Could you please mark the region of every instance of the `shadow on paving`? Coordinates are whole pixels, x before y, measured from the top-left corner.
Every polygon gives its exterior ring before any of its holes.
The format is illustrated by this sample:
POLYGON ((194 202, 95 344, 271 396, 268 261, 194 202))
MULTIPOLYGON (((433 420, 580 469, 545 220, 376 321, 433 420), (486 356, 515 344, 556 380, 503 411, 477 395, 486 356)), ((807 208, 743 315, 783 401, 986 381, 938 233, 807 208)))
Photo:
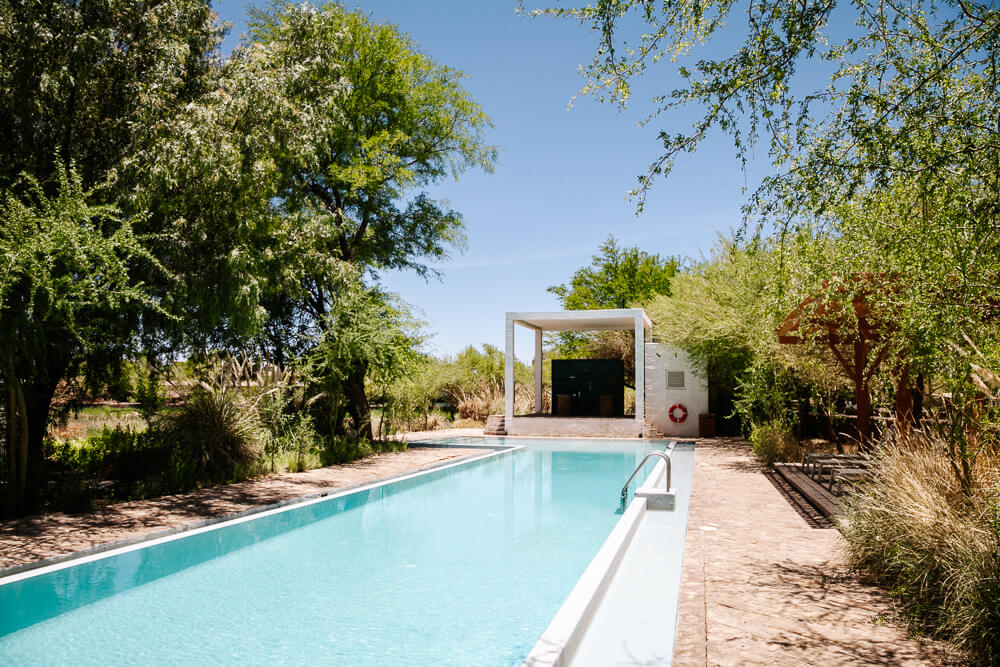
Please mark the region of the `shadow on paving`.
MULTIPOLYGON (((829 664, 894 665, 920 664, 949 665, 966 664, 962 656, 948 652, 939 642, 911 638, 904 643, 890 644, 879 638, 868 638, 862 633, 846 631, 842 623, 844 606, 876 608, 884 604, 885 592, 853 573, 843 570, 831 572, 828 568, 786 562, 761 564, 756 585, 768 588, 768 612, 762 620, 773 617, 777 631, 764 639, 769 650, 780 656, 799 656, 786 664, 803 665, 802 658, 811 654, 822 654, 829 664), (809 607, 808 617, 800 620, 802 607, 809 607)), ((867 621, 876 626, 902 622, 891 614, 874 616, 867 621)), ((774 664, 784 664, 779 657, 774 664)))
POLYGON ((767 469, 762 472, 788 503, 811 528, 824 529, 835 528, 835 522, 818 510, 800 493, 773 469, 767 469))
POLYGON ((689 665, 938 665, 968 664, 964 657, 948 643, 910 637, 886 591, 850 570, 842 558, 844 544, 837 530, 814 530, 831 525, 814 508, 754 459, 749 443, 738 439, 714 438, 697 442, 673 664, 678 667, 689 665))

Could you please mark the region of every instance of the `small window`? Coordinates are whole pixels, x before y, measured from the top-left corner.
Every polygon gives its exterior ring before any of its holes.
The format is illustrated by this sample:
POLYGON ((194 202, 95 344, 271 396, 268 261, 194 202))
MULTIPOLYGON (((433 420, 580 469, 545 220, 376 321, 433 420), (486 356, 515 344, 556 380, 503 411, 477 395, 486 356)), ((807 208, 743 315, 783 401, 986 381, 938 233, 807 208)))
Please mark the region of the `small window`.
POLYGON ((681 389, 685 388, 685 375, 684 371, 667 371, 667 389, 681 389))

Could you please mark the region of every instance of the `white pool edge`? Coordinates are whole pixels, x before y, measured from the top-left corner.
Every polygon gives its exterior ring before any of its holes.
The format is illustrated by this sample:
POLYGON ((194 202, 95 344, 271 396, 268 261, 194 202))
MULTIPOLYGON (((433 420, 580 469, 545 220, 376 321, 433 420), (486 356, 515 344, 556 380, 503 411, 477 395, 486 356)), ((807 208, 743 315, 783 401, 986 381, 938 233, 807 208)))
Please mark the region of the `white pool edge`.
POLYGON ((666 463, 660 459, 645 482, 639 488, 635 497, 586 569, 561 607, 523 663, 527 667, 565 667, 570 664, 618 568, 647 509, 647 499, 638 495, 639 491, 660 490, 665 480, 666 463))
POLYGON ((308 497, 298 501, 294 499, 281 502, 277 508, 245 511, 230 519, 211 520, 209 524, 191 528, 168 529, 170 534, 149 537, 117 547, 103 549, 98 546, 95 552, 86 551, 77 556, 70 554, 49 565, 34 567, 0 577, 0 587, 20 581, 86 563, 208 532, 324 502, 367 491, 401 481, 436 473, 451 468, 490 458, 504 455, 525 448, 521 446, 511 446, 484 454, 461 459, 452 463, 436 466, 390 478, 337 490, 324 495, 308 497))

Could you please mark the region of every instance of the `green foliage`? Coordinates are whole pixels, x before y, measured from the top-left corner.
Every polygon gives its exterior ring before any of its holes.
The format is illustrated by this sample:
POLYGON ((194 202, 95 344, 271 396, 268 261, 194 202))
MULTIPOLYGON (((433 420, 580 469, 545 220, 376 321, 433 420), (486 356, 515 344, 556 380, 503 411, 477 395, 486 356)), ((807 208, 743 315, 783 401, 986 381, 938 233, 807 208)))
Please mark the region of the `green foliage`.
POLYGON ((35 180, 26 176, 27 194, 19 198, 8 192, 0 205, 0 377, 7 390, 7 493, 2 505, 21 506, 41 472, 42 443, 49 402, 59 380, 85 366, 99 366, 110 356, 120 355, 131 344, 122 323, 158 307, 144 286, 133 281, 128 268, 135 261, 154 262, 133 233, 131 222, 111 206, 94 206, 87 203, 89 195, 75 171, 59 171, 57 194, 49 198, 35 180), (36 413, 39 400, 45 401, 45 414, 36 413))
POLYGON ((461 216, 429 198, 423 188, 473 166, 491 170, 496 151, 482 141, 489 120, 460 84, 461 74, 434 62, 393 26, 374 24, 359 11, 351 12, 332 2, 320 8, 278 2, 266 10, 251 11, 251 37, 225 66, 222 91, 191 112, 196 119, 209 118, 204 131, 221 133, 234 178, 222 186, 258 199, 251 209, 261 216, 250 226, 263 228, 270 254, 240 254, 253 280, 247 281, 250 303, 257 299, 267 315, 261 322, 260 344, 281 362, 304 354, 305 372, 323 399, 312 405, 323 414, 320 426, 333 435, 346 431, 340 421, 346 412, 360 434, 371 438, 366 380, 381 392, 411 361, 415 336, 403 308, 377 289, 362 285, 362 275, 389 268, 431 273, 425 262, 445 258, 451 248, 464 245, 461 216))
POLYGON ((73 511, 82 511, 90 508, 91 500, 97 498, 136 499, 191 488, 197 481, 188 475, 183 463, 176 454, 172 445, 160 432, 149 430, 141 432, 118 428, 111 430, 105 429, 80 441, 62 443, 49 440, 46 444, 47 463, 56 471, 55 482, 46 499, 53 507, 73 511), (102 482, 110 483, 109 487, 102 486, 102 482))
POLYGON ((156 308, 145 287, 130 280, 129 265, 136 260, 154 261, 133 233, 132 222, 113 207, 88 205, 89 195, 75 171, 64 171, 59 174, 57 195, 48 198, 34 179, 26 177, 30 193, 22 199, 8 194, 0 206, 0 255, 5 259, 0 269, 0 322, 2 337, 0 356, 7 366, 6 371, 26 379, 34 376, 33 367, 44 367, 52 347, 69 349, 60 355, 65 363, 80 363, 84 355, 114 341, 115 323, 131 308, 156 308))
POLYGON ((6 348, 0 353, 16 428, 6 434, 13 455, 7 459, 12 498, 4 498, 4 510, 37 504, 43 484, 43 444, 53 393, 61 380, 85 371, 88 385, 117 371, 142 332, 157 341, 156 318, 170 323, 163 298, 173 280, 146 244, 147 211, 135 207, 128 190, 138 189, 128 163, 144 161, 158 125, 204 92, 213 71, 210 55, 220 39, 208 3, 201 0, 161 0, 152 4, 115 0, 81 3, 35 2, 0 2, 0 138, 5 158, 0 166, 0 253, 4 258, 0 272, 0 343, 6 348))
POLYGON ((324 465, 334 465, 347 463, 381 453, 405 451, 407 447, 406 443, 389 440, 375 442, 362 438, 347 436, 339 436, 325 441, 319 451, 320 459, 324 465))
MULTIPOLYGON (((550 286, 547 291, 556 295, 566 310, 602 309, 621 309, 644 305, 658 295, 670 295, 671 281, 678 271, 679 260, 645 252, 636 247, 620 248, 612 235, 599 246, 599 254, 592 256, 591 265, 580 268, 572 276, 569 285, 550 286)), ((555 354, 562 357, 619 358, 626 364, 626 383, 634 376, 634 332, 561 332, 555 335, 555 354)))
POLYGON ((687 105, 698 105, 701 112, 688 132, 661 131, 664 152, 646 170, 633 194, 643 197, 656 177, 670 172, 679 153, 694 151, 714 129, 731 135, 739 158, 744 159, 764 140, 776 172, 765 179, 755 198, 756 207, 785 221, 793 213, 816 214, 839 205, 861 187, 874 185, 879 188, 915 174, 929 183, 957 173, 975 177, 996 153, 997 64, 995 56, 1000 38, 1000 12, 994 4, 961 0, 845 3, 833 0, 799 3, 769 0, 743 5, 726 0, 654 3, 643 0, 625 0, 576 8, 549 9, 547 13, 574 18, 602 35, 593 61, 584 71, 589 81, 582 91, 624 105, 629 102, 632 81, 649 69, 671 69, 684 82, 674 90, 657 93, 650 120, 685 117, 671 112, 687 105), (722 57, 695 59, 697 50, 725 41, 722 57), (745 7, 745 22, 734 15, 745 7), (746 28, 733 39, 733 27, 746 28))
POLYGON ((592 258, 591 266, 579 268, 573 275, 569 285, 550 286, 547 290, 556 295, 566 310, 605 309, 622 309, 645 303, 657 295, 670 295, 671 280, 680 266, 677 258, 663 258, 657 254, 651 254, 636 248, 620 248, 612 235, 599 246, 599 253, 592 258))
POLYGON ((418 366, 389 385, 384 396, 384 403, 379 428, 380 433, 389 433, 400 431, 430 430, 437 422, 431 418, 435 402, 439 399, 440 387, 438 379, 440 367, 431 360, 425 360, 418 366))
POLYGON ((209 381, 198 381, 177 410, 163 416, 157 426, 164 438, 174 443, 180 458, 197 479, 215 482, 230 481, 243 472, 261 455, 262 428, 256 412, 229 369, 223 366, 214 372, 209 381))
POLYGON ((248 70, 263 82, 279 77, 273 91, 290 107, 311 109, 305 137, 273 156, 286 179, 280 188, 286 209, 323 225, 324 242, 335 257, 367 266, 427 269, 415 261, 422 257, 443 258, 447 244, 461 241, 459 214, 441 208, 423 193, 410 198, 409 192, 474 165, 490 170, 496 150, 483 144, 482 136, 490 121, 459 84, 460 74, 431 60, 393 26, 372 24, 360 11, 350 12, 332 2, 318 8, 279 2, 267 10, 251 10, 252 41, 234 55, 232 67, 237 72, 248 70), (282 85, 289 63, 296 63, 295 85, 282 85))
POLYGON ((790 259, 794 252, 765 241, 742 245, 722 239, 707 258, 682 271, 673 279, 671 296, 658 296, 646 307, 654 323, 654 334, 658 340, 684 349, 698 365, 706 368, 708 386, 712 396, 726 405, 731 404, 747 432, 755 425, 787 417, 789 401, 797 392, 796 376, 808 376, 805 370, 808 361, 801 350, 779 345, 774 330, 797 303, 797 295, 788 289, 805 280, 792 269, 795 265, 790 259))
POLYGON ((291 454, 293 458, 290 468, 293 472, 301 472, 307 469, 307 457, 320 449, 321 441, 314 426, 312 417, 306 410, 278 415, 268 423, 262 455, 269 459, 272 472, 276 469, 275 460, 279 454, 291 454))
POLYGON ((403 304, 394 300, 391 296, 357 283, 345 283, 339 297, 314 335, 313 346, 303 358, 301 372, 308 384, 311 395, 323 398, 328 420, 328 432, 331 437, 344 432, 340 419, 346 411, 365 437, 371 438, 369 410, 364 382, 366 377, 383 395, 391 384, 416 367, 418 346, 421 341, 417 325, 403 304))
POLYGON ((738 379, 734 406, 747 428, 777 423, 787 424, 787 429, 794 425, 794 414, 790 412, 790 404, 799 393, 794 372, 789 368, 757 357, 738 379))
MULTIPOLYGON (((366 382, 383 392, 409 362, 416 340, 401 306, 363 280, 377 281, 379 269, 400 268, 430 274, 427 261, 438 261, 464 242, 461 214, 427 197, 425 188, 473 166, 491 170, 496 150, 483 142, 490 121, 461 85, 461 74, 433 61, 401 32, 332 3, 319 8, 279 2, 252 14, 251 35, 225 62, 216 49, 222 35, 205 0, 160 0, 156 2, 16 3, 0 2, 0 140, 7 151, 0 172, 0 316, 0 361, 8 410, 6 478, 20 510, 32 504, 25 492, 43 487, 42 442, 56 385, 81 373, 86 386, 124 392, 123 361, 141 351, 148 359, 167 364, 181 352, 197 356, 254 346, 283 366, 300 365, 324 397, 308 406, 317 427, 332 436, 346 432, 344 411, 363 437, 370 437, 366 382), (376 326, 382 317, 390 323, 388 333, 376 326)), ((254 439, 212 391, 195 392, 171 428, 187 432, 212 413, 220 419, 218 452, 185 435, 195 476, 225 477, 246 463, 254 439)), ((145 379, 139 389, 150 416, 158 408, 155 389, 145 379)), ((282 420, 269 423, 281 442, 282 420)))
POLYGON ((755 455, 766 465, 771 465, 776 462, 794 460, 798 457, 798 441, 795 436, 790 425, 780 420, 754 424, 749 437, 755 455))
MULTIPOLYGON (((438 420, 430 415, 435 404, 441 402, 453 418, 458 414, 458 423, 462 421, 481 425, 489 414, 503 413, 504 387, 504 352, 495 346, 484 344, 481 350, 470 345, 453 358, 438 359, 430 357, 424 358, 409 372, 391 384, 386 393, 386 410, 384 422, 393 429, 418 430, 433 426, 438 420)), ((531 367, 515 360, 515 412, 526 412, 533 409, 533 375, 531 367)))
POLYGON ((145 372, 138 375, 135 382, 134 392, 136 401, 139 405, 139 410, 146 422, 150 424, 154 417, 167 406, 167 396, 165 386, 157 373, 153 372, 145 372))
MULTIPOLYGON (((62 172, 73 165, 85 189, 104 183, 125 158, 134 156, 147 145, 153 128, 204 91, 211 79, 212 54, 222 34, 213 23, 210 3, 205 0, 161 0, 139 3, 128 0, 102 0, 84 3, 31 0, 26 2, 3 0, 0 4, 0 143, 4 148, 4 159, 0 165, 0 193, 17 187, 22 174, 32 174, 50 196, 58 189, 62 172)), ((112 186, 98 194, 106 203, 113 190, 112 186)))

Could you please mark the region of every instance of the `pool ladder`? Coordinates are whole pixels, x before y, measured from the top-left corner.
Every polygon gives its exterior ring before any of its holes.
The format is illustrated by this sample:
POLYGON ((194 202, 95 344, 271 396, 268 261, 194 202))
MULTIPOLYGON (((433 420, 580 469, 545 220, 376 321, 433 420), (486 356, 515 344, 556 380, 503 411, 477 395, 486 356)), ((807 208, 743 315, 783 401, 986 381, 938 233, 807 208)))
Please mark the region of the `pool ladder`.
POLYGON ((664 460, 666 467, 666 487, 664 491, 656 491, 642 494, 647 498, 647 508, 666 509, 673 509, 674 501, 674 493, 671 487, 671 460, 669 454, 672 449, 667 451, 659 450, 653 451, 647 454, 629 477, 621 491, 620 511, 624 511, 627 498, 627 492, 630 484, 642 469, 646 462, 652 457, 658 457, 664 460))

